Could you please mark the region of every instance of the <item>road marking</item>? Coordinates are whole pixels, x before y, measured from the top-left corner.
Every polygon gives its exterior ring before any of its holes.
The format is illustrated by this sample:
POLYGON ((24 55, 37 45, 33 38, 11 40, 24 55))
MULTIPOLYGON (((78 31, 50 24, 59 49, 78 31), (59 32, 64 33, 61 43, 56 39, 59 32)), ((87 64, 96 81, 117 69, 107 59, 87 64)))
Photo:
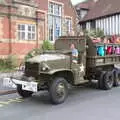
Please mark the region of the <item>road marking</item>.
POLYGON ((10 103, 17 102, 23 102, 23 99, 21 98, 17 98, 13 99, 8 99, 9 104, 10 103))
POLYGON ((0 108, 10 104, 13 103, 20 103, 24 101, 24 99, 20 98, 15 98, 13 99, 9 99, 6 101, 0 101, 0 108))
POLYGON ((4 106, 5 105, 0 104, 0 108, 4 106))
POLYGON ((0 101, 0 104, 4 105, 8 105, 10 103, 6 101, 7 102, 0 101))
POLYGON ((19 102, 23 102, 25 100, 22 98, 16 98, 16 101, 19 102))

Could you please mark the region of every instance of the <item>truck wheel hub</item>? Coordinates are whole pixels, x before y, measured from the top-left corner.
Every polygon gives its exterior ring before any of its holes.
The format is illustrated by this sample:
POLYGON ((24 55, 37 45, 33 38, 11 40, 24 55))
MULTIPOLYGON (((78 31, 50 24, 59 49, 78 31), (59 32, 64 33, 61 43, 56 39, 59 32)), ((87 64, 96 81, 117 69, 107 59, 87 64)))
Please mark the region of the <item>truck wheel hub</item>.
POLYGON ((112 76, 108 76, 110 77, 106 80, 107 84, 111 85, 113 82, 112 76))
POLYGON ((58 84, 58 85, 56 89, 56 92, 58 97, 61 97, 65 95, 65 87, 63 83, 62 83, 58 84))

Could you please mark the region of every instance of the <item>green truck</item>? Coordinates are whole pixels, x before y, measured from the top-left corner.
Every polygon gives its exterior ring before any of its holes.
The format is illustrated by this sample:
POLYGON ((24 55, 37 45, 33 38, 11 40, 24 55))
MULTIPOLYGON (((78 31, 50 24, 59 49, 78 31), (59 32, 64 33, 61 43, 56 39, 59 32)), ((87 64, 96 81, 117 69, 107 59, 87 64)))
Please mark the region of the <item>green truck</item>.
POLYGON ((18 78, 5 78, 4 81, 9 87, 13 82, 17 87, 17 91, 19 95, 25 98, 26 97, 30 97, 34 93, 42 90, 46 90, 50 93, 51 102, 55 104, 59 104, 64 102, 68 95, 69 85, 76 86, 83 84, 88 83, 94 80, 96 81, 99 88, 104 90, 108 90, 112 88, 114 86, 119 86, 120 74, 119 70, 120 56, 115 54, 100 56, 97 53, 97 47, 100 46, 119 46, 119 44, 109 44, 97 43, 93 43, 92 40, 88 40, 83 36, 64 36, 55 41, 55 50, 53 51, 45 51, 43 52, 39 55, 29 59, 25 62, 25 70, 23 75, 18 78), (78 56, 77 63, 72 62, 72 52, 70 48, 71 43, 75 45, 78 51, 78 56))

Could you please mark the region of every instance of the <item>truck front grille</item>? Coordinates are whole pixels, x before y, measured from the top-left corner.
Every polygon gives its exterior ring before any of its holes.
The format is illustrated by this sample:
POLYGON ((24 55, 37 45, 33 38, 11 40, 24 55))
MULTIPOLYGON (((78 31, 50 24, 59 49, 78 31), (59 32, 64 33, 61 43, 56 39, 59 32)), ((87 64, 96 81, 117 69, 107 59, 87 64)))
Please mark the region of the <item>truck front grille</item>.
POLYGON ((39 64, 37 63, 32 63, 26 62, 25 65, 25 75, 29 77, 29 76, 36 77, 39 73, 39 64))

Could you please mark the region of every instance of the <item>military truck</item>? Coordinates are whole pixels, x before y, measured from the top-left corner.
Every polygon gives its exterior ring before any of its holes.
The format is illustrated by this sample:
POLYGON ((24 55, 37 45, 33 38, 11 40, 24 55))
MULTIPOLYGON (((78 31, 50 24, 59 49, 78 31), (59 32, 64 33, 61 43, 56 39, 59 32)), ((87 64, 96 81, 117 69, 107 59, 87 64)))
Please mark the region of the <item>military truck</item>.
POLYGON ((118 68, 120 61, 120 55, 112 54, 113 55, 98 56, 97 53, 97 46, 118 46, 120 44, 113 44, 93 43, 92 40, 88 40, 83 36, 64 36, 55 41, 55 50, 53 51, 45 51, 43 52, 39 55, 29 59, 25 62, 25 70, 23 75, 18 78, 13 77, 4 79, 4 83, 6 83, 9 87, 13 82, 17 87, 17 91, 19 95, 25 98, 26 97, 30 97, 35 92, 41 91, 42 90, 46 90, 49 92, 52 103, 57 104, 63 103, 67 97, 68 95, 69 85, 76 86, 90 82, 93 80, 97 81, 98 86, 100 89, 107 90, 111 89, 114 86, 118 86, 119 84, 120 77, 119 66, 118 68), (70 44, 74 44, 78 50, 79 56, 78 54, 78 59, 77 63, 72 62, 72 52, 70 48, 70 44))

